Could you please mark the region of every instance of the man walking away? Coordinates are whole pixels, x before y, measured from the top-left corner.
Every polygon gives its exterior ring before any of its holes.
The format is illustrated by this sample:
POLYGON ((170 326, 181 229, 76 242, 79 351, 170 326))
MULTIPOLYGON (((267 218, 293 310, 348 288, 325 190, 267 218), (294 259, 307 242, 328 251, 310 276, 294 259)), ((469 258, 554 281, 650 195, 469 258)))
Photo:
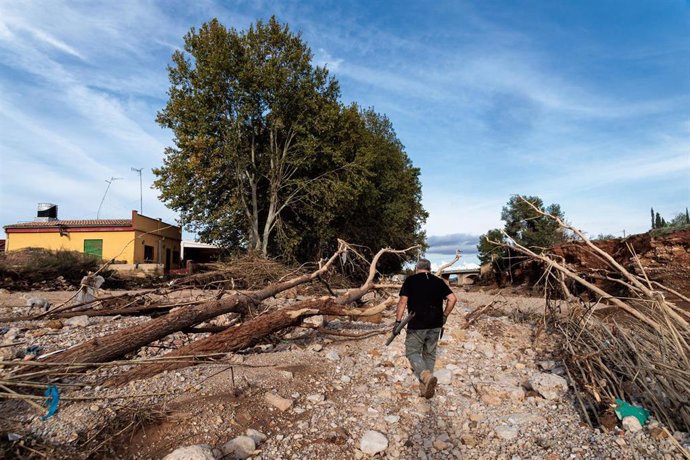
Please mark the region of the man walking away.
POLYGON ((432 263, 426 259, 420 259, 416 265, 416 273, 406 279, 400 291, 400 298, 397 306, 396 317, 396 325, 402 320, 406 307, 414 316, 407 326, 407 333, 405 343, 406 355, 416 376, 420 382, 420 395, 427 398, 434 396, 437 379, 433 374, 436 358, 436 348, 442 328, 458 300, 444 281, 430 272, 432 263), (444 311, 443 306, 444 298, 447 302, 444 311))

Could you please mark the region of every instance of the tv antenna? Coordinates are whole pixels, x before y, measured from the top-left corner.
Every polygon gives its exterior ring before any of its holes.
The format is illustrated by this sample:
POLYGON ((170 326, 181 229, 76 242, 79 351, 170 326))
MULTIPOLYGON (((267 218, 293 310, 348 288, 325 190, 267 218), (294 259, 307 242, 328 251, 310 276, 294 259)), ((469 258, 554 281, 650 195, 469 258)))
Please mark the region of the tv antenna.
POLYGON ((143 214, 143 196, 142 175, 142 170, 145 168, 139 168, 131 167, 131 171, 136 172, 139 174, 140 182, 140 207, 139 214, 143 214))
POLYGON ((103 204, 109 189, 112 183, 113 182, 117 180, 121 180, 124 178, 118 177, 112 177, 109 179, 104 181, 108 183, 108 184, 99 206, 97 213, 97 219, 101 218, 100 217, 100 214, 101 208, 103 204))

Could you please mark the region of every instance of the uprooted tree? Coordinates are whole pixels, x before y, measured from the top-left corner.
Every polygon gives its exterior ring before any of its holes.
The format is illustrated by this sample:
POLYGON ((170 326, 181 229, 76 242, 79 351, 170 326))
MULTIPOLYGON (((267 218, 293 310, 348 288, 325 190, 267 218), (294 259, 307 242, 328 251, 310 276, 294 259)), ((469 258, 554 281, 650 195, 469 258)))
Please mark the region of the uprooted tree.
MULTIPOLYGON (((169 70, 169 100, 157 118, 159 124, 174 131, 175 146, 166 149, 163 166, 155 170, 157 187, 167 205, 179 212, 185 225, 206 240, 233 249, 247 249, 265 255, 278 255, 287 260, 309 261, 331 253, 336 247, 336 236, 372 248, 388 246, 405 247, 425 243, 421 227, 427 216, 421 205, 420 171, 412 166, 387 117, 354 105, 344 107, 339 101, 339 86, 326 68, 312 65, 312 53, 300 36, 273 18, 266 23, 258 21, 246 31, 227 29, 216 18, 185 35, 184 51, 174 52, 169 70)), ((396 258, 393 270, 401 265, 396 258)))
MULTIPOLYGON (((359 257, 357 251, 340 239, 337 251, 314 271, 295 276, 288 280, 270 284, 261 289, 249 291, 218 292, 215 299, 199 303, 183 304, 164 314, 123 331, 95 338, 47 357, 34 364, 37 368, 17 372, 7 376, 4 380, 8 385, 28 378, 37 379, 81 372, 104 363, 119 359, 173 333, 186 330, 223 314, 237 313, 238 322, 219 331, 210 331, 213 335, 200 339, 165 356, 165 362, 146 365, 112 379, 109 383, 115 384, 156 374, 162 370, 199 363, 210 353, 226 353, 240 350, 258 343, 270 334, 289 327, 299 325, 304 318, 316 315, 345 316, 352 317, 378 314, 391 304, 391 298, 386 298, 376 305, 360 309, 356 304, 366 294, 376 288, 375 281, 378 263, 384 255, 404 256, 420 248, 416 246, 402 250, 382 249, 376 254, 370 264, 366 280, 360 287, 348 290, 341 294, 311 298, 286 307, 275 309, 259 308, 262 301, 279 293, 305 283, 318 279, 332 269, 334 264, 347 254, 351 257, 359 257), (189 356, 196 360, 189 363, 189 356)), ((54 309, 47 314, 64 312, 68 305, 54 309)))
POLYGON ((491 244, 504 249, 518 252, 542 264, 544 271, 543 277, 547 301, 546 318, 554 331, 562 336, 562 357, 584 419, 594 426, 599 426, 601 414, 616 406, 618 400, 639 402, 671 429, 686 430, 690 427, 690 409, 687 403, 687 396, 690 392, 690 376, 687 371, 690 361, 690 312, 677 306, 677 302, 690 302, 686 294, 676 291, 649 279, 633 247, 627 246, 636 265, 626 268, 615 260, 613 256, 594 244, 578 229, 565 223, 560 216, 548 213, 521 197, 517 197, 525 206, 530 207, 535 214, 549 220, 563 231, 567 231, 579 239, 582 245, 603 263, 605 268, 590 270, 571 265, 547 248, 528 248, 504 231, 502 240, 488 240, 491 244), (597 278, 604 278, 626 289, 624 296, 615 296, 592 281, 597 278), (585 298, 573 296, 571 288, 575 285, 588 290, 591 296, 585 298))

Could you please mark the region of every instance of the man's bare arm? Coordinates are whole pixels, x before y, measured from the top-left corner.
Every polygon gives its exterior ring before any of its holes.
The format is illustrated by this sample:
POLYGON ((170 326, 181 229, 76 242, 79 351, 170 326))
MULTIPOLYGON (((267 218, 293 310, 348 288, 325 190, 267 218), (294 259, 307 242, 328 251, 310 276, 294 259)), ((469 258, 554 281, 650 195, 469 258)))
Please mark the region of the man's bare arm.
POLYGON ((399 301, 397 305, 396 316, 396 321, 402 321, 405 311, 405 309, 407 305, 408 297, 406 296, 400 296, 399 301))
POLYGON ((450 293, 446 298, 447 302, 446 301, 446 306, 444 312, 444 316, 447 317, 450 315, 454 308, 457 302, 457 298, 454 293, 450 293))

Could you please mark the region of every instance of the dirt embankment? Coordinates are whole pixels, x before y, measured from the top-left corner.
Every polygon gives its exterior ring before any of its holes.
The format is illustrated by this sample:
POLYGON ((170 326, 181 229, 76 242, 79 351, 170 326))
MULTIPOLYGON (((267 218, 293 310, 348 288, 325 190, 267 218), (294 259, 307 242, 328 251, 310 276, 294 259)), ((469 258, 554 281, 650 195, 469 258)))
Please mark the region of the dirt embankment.
MULTIPOLYGON (((643 276, 642 269, 649 279, 679 292, 686 293, 690 292, 690 228, 661 236, 654 236, 649 233, 634 235, 624 239, 593 241, 595 245, 608 253, 625 268, 632 273, 643 276), (635 258, 635 254, 639 259, 639 265, 635 258)), ((563 257, 565 262, 581 271, 599 272, 603 275, 608 270, 608 264, 598 256, 582 242, 571 242, 554 247, 553 252, 557 255, 563 257)), ((607 283, 603 280, 597 279, 597 283, 605 287, 614 288, 614 283, 607 283)))

